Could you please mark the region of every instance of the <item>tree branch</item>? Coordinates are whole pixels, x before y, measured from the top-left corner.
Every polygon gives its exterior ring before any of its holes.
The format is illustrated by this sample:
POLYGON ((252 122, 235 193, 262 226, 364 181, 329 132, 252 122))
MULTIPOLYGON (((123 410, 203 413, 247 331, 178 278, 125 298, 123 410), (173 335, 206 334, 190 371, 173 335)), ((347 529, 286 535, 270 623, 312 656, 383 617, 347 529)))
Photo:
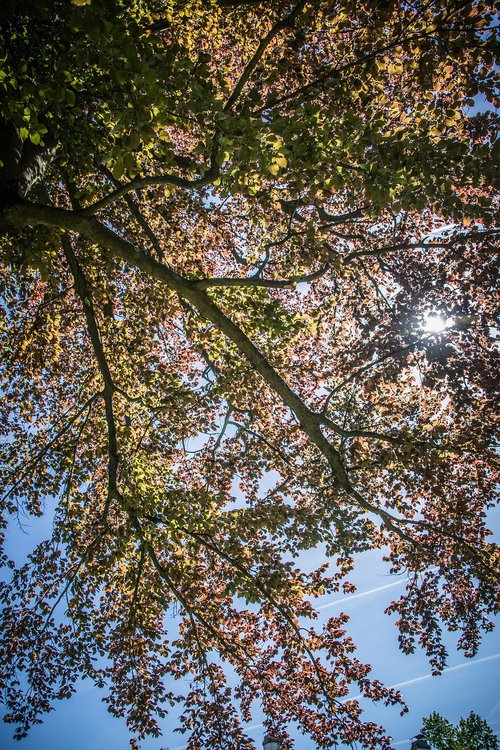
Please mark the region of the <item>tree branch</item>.
POLYGON ((261 40, 254 54, 246 66, 234 89, 223 108, 224 113, 229 111, 238 99, 246 83, 247 83, 256 67, 262 58, 267 48, 280 31, 291 27, 297 16, 305 5, 308 0, 300 0, 288 15, 276 22, 267 34, 261 40))
POLYGON ((156 175, 141 177, 136 177, 129 182, 123 185, 96 202, 80 209, 79 213, 84 216, 94 214, 111 203, 115 202, 120 198, 133 191, 138 191, 154 185, 171 185, 187 189, 198 189, 207 185, 214 181, 217 177, 219 173, 219 168, 216 164, 212 164, 210 168, 204 176, 199 178, 191 179, 184 178, 174 174, 156 175))
POLYGON ((489 236, 500 233, 500 229, 485 229, 483 230, 477 230, 464 233, 458 233, 453 237, 448 240, 428 242, 423 241, 414 243, 397 243, 370 250, 355 251, 347 255, 342 259, 344 264, 359 257, 374 256, 379 256, 387 253, 405 249, 428 249, 432 250, 438 248, 445 249, 453 247, 457 243, 480 239, 489 236))
POLYGON ((117 476, 119 459, 116 428, 113 403, 113 395, 116 390, 103 348, 93 307, 90 287, 72 248, 70 238, 63 234, 62 241, 63 250, 75 282, 75 289, 82 302, 84 314, 91 343, 104 384, 103 396, 104 400, 108 440, 108 494, 103 516, 105 521, 112 499, 123 499, 117 485, 117 476))
POLYGON ((394 40, 370 53, 349 62, 345 64, 329 70, 312 81, 299 87, 287 94, 275 99, 255 110, 251 113, 256 116, 275 108, 286 102, 291 100, 298 96, 310 94, 321 85, 332 79, 337 77, 342 73, 360 64, 368 62, 375 59, 380 55, 385 53, 404 43, 420 41, 429 37, 429 34, 415 34, 407 37, 403 40, 399 36, 394 40))
MULTIPOLYGON (((152 229, 148 221, 144 217, 139 208, 131 196, 127 192, 124 196, 126 202, 132 215, 142 229, 154 248, 158 257, 161 258, 163 253, 156 235, 152 229)), ((122 187, 118 180, 115 179, 111 171, 104 167, 103 166, 102 171, 117 190, 122 187)))
MULTIPOLYGON (((21 474, 15 482, 0 499, 2 503, 12 494, 22 481, 29 468, 34 465, 49 451, 70 428, 87 408, 91 406, 94 401, 102 395, 102 393, 96 393, 87 400, 83 405, 65 424, 48 443, 26 462, 21 470, 21 474)), ((11 474, 17 473, 18 469, 14 469, 11 474)))
POLYGON ((262 287, 274 289, 282 289, 295 286, 296 284, 311 282, 320 278, 327 272, 330 264, 326 264, 313 273, 302 275, 292 276, 287 279, 276 280, 268 279, 262 279, 254 276, 239 278, 232 278, 228 277, 224 278, 209 278, 194 281, 194 288, 203 290, 213 287, 262 287))

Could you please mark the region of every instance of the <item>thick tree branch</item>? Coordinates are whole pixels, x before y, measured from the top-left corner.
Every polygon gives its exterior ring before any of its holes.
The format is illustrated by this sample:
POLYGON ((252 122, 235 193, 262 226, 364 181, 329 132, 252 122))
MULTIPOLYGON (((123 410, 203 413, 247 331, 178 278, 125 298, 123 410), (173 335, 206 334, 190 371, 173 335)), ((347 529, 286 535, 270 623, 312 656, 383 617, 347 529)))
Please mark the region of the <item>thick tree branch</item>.
POLYGON ((330 266, 326 264, 315 272, 308 274, 292 276, 287 279, 276 280, 268 279, 262 279, 255 276, 235 278, 210 278, 198 280, 194 283, 195 288, 203 290, 213 287, 262 287, 274 289, 282 289, 295 286, 295 284, 312 282, 324 276, 330 266))
POLYGON ((88 332, 97 362, 104 384, 103 396, 104 400, 108 441, 108 494, 104 512, 104 520, 106 520, 108 510, 113 499, 121 499, 121 495, 118 489, 117 480, 119 457, 118 450, 116 426, 113 403, 113 395, 116 389, 106 358, 102 344, 93 306, 90 287, 79 263, 73 251, 69 237, 65 234, 62 238, 63 250, 75 282, 75 289, 82 302, 88 332))

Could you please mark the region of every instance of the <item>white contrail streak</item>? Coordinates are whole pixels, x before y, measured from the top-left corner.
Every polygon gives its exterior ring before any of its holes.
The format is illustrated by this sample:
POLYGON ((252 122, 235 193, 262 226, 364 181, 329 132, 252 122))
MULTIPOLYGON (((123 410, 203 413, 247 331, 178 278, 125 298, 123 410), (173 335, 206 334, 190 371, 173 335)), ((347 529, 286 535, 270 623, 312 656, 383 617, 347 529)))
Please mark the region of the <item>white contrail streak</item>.
MULTIPOLYGON (((316 608, 318 610, 322 610, 338 604, 342 604, 349 601, 367 596, 405 583, 410 579, 406 577, 404 578, 400 578, 378 587, 362 592, 340 598, 324 604, 316 608)), ((438 569, 435 567, 429 569, 429 572, 433 572, 438 569)))
MULTIPOLYGON (((442 675, 465 668, 475 666, 479 664, 484 663, 500 658, 500 652, 488 656, 461 663, 457 665, 445 668, 442 673, 442 675)), ((435 676, 430 672, 427 674, 389 686, 390 689, 397 689, 429 679, 435 676)), ((347 698, 346 700, 358 700, 364 696, 358 695, 356 696, 347 698)))
MULTIPOLYGON (((498 653, 465 662, 444 669, 442 674, 445 674, 454 671, 484 663, 500 658, 500 652, 498 653)), ((408 680, 392 686, 392 688, 399 688, 425 680, 433 677, 432 672, 419 677, 408 680)))
POLYGON ((318 610, 322 610, 338 604, 343 604, 353 600, 373 594, 402 584, 407 582, 409 578, 402 578, 369 590, 340 598, 324 604, 316 608, 318 610))

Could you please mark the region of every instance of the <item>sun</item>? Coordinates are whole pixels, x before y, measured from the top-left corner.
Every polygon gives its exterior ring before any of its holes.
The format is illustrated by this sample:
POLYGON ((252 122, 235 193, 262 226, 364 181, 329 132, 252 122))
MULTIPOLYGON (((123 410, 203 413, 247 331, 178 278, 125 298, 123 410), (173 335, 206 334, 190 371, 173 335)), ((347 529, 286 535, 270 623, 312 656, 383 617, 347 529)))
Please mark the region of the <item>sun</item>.
POLYGON ((437 313, 430 313, 424 316, 422 326, 423 330, 428 333, 442 333, 452 325, 453 321, 452 319, 448 319, 437 313))

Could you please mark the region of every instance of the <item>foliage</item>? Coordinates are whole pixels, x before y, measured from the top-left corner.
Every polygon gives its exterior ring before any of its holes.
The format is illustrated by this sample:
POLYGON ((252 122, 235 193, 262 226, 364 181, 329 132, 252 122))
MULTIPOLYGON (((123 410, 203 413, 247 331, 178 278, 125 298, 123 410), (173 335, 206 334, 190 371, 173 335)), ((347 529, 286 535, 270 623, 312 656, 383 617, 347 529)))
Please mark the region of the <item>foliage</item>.
POLYGON ((497 750, 499 746, 498 738, 485 720, 473 712, 465 719, 460 719, 458 726, 454 726, 438 713, 434 712, 430 716, 425 718, 423 724, 423 733, 427 740, 438 750, 497 750))
POLYGON ((17 1, 0 10, 2 62, 0 74, 0 215, 2 266, 1 439, 4 525, 54 511, 50 536, 20 563, 1 556, 12 577, 2 584, 1 686, 19 738, 84 676, 107 688, 109 711, 125 718, 135 738, 156 734, 171 705, 184 704, 180 730, 190 732, 189 748, 251 747, 242 725, 260 702, 268 730, 292 747, 287 728, 293 721, 323 749, 357 741, 365 747, 389 747, 382 729, 363 721, 357 700, 345 701, 351 690, 387 704, 401 697, 369 677, 369 667, 357 661, 344 614, 316 628, 315 597, 354 589, 347 579, 357 552, 382 548, 392 572, 408 574, 406 593, 392 604, 404 652, 423 646, 436 673, 447 662, 441 627, 460 632, 458 647, 473 656, 494 608, 497 555, 485 519, 498 487, 495 446, 498 353, 495 233, 495 115, 474 110, 475 97, 494 101, 494 15, 490 2, 449 0, 315 0, 92 0, 17 1), (331 564, 310 572, 300 569, 300 552, 319 546, 331 564), (446 331, 433 334, 423 323, 433 313, 447 320, 446 331), (179 678, 191 680, 188 694, 176 689, 179 678))

